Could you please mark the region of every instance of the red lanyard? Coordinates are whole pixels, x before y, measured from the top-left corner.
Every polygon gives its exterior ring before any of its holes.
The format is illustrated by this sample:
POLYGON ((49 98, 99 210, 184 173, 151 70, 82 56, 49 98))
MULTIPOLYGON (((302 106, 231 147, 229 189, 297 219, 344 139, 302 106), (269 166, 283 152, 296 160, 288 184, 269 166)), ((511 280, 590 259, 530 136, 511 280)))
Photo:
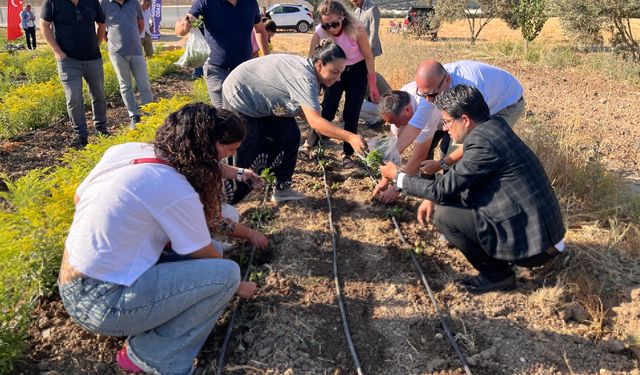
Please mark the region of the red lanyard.
POLYGON ((133 159, 128 163, 133 165, 137 164, 154 163, 168 165, 168 163, 166 160, 158 158, 136 158, 138 159, 133 159))

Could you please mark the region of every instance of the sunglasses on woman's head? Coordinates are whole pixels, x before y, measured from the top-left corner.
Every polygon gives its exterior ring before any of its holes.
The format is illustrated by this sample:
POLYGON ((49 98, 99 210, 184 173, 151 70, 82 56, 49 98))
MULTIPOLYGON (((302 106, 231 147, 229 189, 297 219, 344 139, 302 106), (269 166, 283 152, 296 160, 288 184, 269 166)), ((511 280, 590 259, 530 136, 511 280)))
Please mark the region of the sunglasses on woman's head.
POLYGON ((341 25, 341 21, 337 21, 333 22, 324 24, 321 25, 322 29, 327 30, 328 30, 331 28, 337 28, 341 25))

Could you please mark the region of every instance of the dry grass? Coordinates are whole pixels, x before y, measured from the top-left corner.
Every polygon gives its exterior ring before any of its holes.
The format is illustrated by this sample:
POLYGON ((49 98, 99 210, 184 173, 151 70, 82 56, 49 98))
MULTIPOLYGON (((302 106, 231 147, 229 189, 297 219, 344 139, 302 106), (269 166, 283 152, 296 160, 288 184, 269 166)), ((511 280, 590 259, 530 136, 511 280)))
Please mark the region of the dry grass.
MULTIPOLYGON (((532 114, 522 119, 517 129, 520 135, 541 159, 561 200, 568 228, 567 241, 573 254, 566 270, 559 275, 557 285, 542 289, 531 296, 529 302, 533 306, 550 306, 556 308, 567 302, 578 302, 591 316, 590 332, 595 339, 609 332, 624 331, 609 321, 611 308, 616 306, 632 286, 640 281, 639 240, 640 196, 631 193, 619 176, 608 171, 604 162, 604 157, 593 134, 583 128, 589 114, 576 111, 576 98, 557 92, 556 109, 562 116, 550 121, 532 114)), ((493 20, 481 35, 476 47, 469 46, 467 26, 461 21, 443 25, 439 33, 440 41, 413 38, 387 32, 388 20, 382 20, 381 31, 384 54, 376 60, 376 69, 383 74, 393 88, 399 88, 413 79, 416 65, 425 58, 433 58, 440 61, 452 61, 466 59, 480 60, 500 66, 515 64, 520 71, 530 63, 546 67, 560 76, 566 68, 589 75, 600 74, 633 85, 638 84, 638 66, 624 64, 607 54, 580 54, 571 48, 570 41, 562 32, 557 19, 550 19, 526 56, 522 50, 519 31, 509 29, 503 21, 493 20)), ((273 41, 275 50, 306 55, 311 34, 278 33, 273 41)), ((606 99, 613 104, 619 99, 616 86, 605 86, 606 99)), ((640 20, 634 20, 636 35, 640 35, 640 20)), ((533 111, 537 113, 544 109, 531 102, 533 111)), ((607 124, 592 124, 599 127, 607 124)))

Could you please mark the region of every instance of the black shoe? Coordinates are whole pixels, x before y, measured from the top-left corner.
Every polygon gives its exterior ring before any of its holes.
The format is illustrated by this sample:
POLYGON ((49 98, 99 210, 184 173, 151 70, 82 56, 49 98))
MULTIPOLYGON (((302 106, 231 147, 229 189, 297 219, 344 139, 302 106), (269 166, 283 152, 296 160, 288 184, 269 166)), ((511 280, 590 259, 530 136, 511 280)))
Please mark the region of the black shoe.
POLYGON ((88 144, 88 140, 86 136, 77 136, 72 142, 69 146, 75 149, 82 149, 88 144))
POLYGON ((507 277, 502 280, 494 282, 490 280, 481 274, 480 275, 463 279, 459 282, 469 293, 479 294, 495 290, 512 290, 516 288, 515 274, 513 274, 507 277))
POLYGON ((106 128, 97 128, 96 130, 97 134, 103 136, 103 137, 107 137, 110 136, 110 132, 106 128))
POLYGON ((131 129, 135 129, 137 125, 141 120, 141 119, 139 115, 135 115, 131 117, 130 123, 130 127, 131 129))

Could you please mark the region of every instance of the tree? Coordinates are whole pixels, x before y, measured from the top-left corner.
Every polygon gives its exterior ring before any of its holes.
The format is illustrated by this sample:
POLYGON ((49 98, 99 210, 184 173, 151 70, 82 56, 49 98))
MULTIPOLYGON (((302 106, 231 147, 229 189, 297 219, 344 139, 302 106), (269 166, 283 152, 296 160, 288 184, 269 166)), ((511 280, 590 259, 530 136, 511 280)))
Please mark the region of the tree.
POLYGON ((600 14, 600 0, 553 0, 553 9, 560 19, 561 25, 564 30, 574 37, 579 44, 586 45, 599 45, 603 44, 602 30, 604 21, 600 14))
POLYGON ((436 3, 436 16, 438 20, 447 21, 452 21, 460 19, 466 19, 468 24, 471 37, 471 44, 474 45, 478 37, 481 32, 488 23, 496 17, 500 16, 509 6, 509 0, 477 0, 473 1, 461 0, 441 0, 436 3))
POLYGON ((533 41, 539 34, 547 20, 546 7, 545 0, 519 0, 519 4, 513 4, 513 8, 517 25, 520 27, 522 35, 525 41, 525 54, 527 51, 529 42, 533 41))
POLYGON ((563 29, 574 35, 579 43, 589 45, 600 45, 604 42, 603 31, 607 31, 611 33, 610 41, 614 51, 626 59, 640 62, 640 47, 639 42, 633 34, 631 26, 631 19, 640 17, 640 2, 636 0, 553 0, 553 6, 556 13, 560 18, 563 29))

